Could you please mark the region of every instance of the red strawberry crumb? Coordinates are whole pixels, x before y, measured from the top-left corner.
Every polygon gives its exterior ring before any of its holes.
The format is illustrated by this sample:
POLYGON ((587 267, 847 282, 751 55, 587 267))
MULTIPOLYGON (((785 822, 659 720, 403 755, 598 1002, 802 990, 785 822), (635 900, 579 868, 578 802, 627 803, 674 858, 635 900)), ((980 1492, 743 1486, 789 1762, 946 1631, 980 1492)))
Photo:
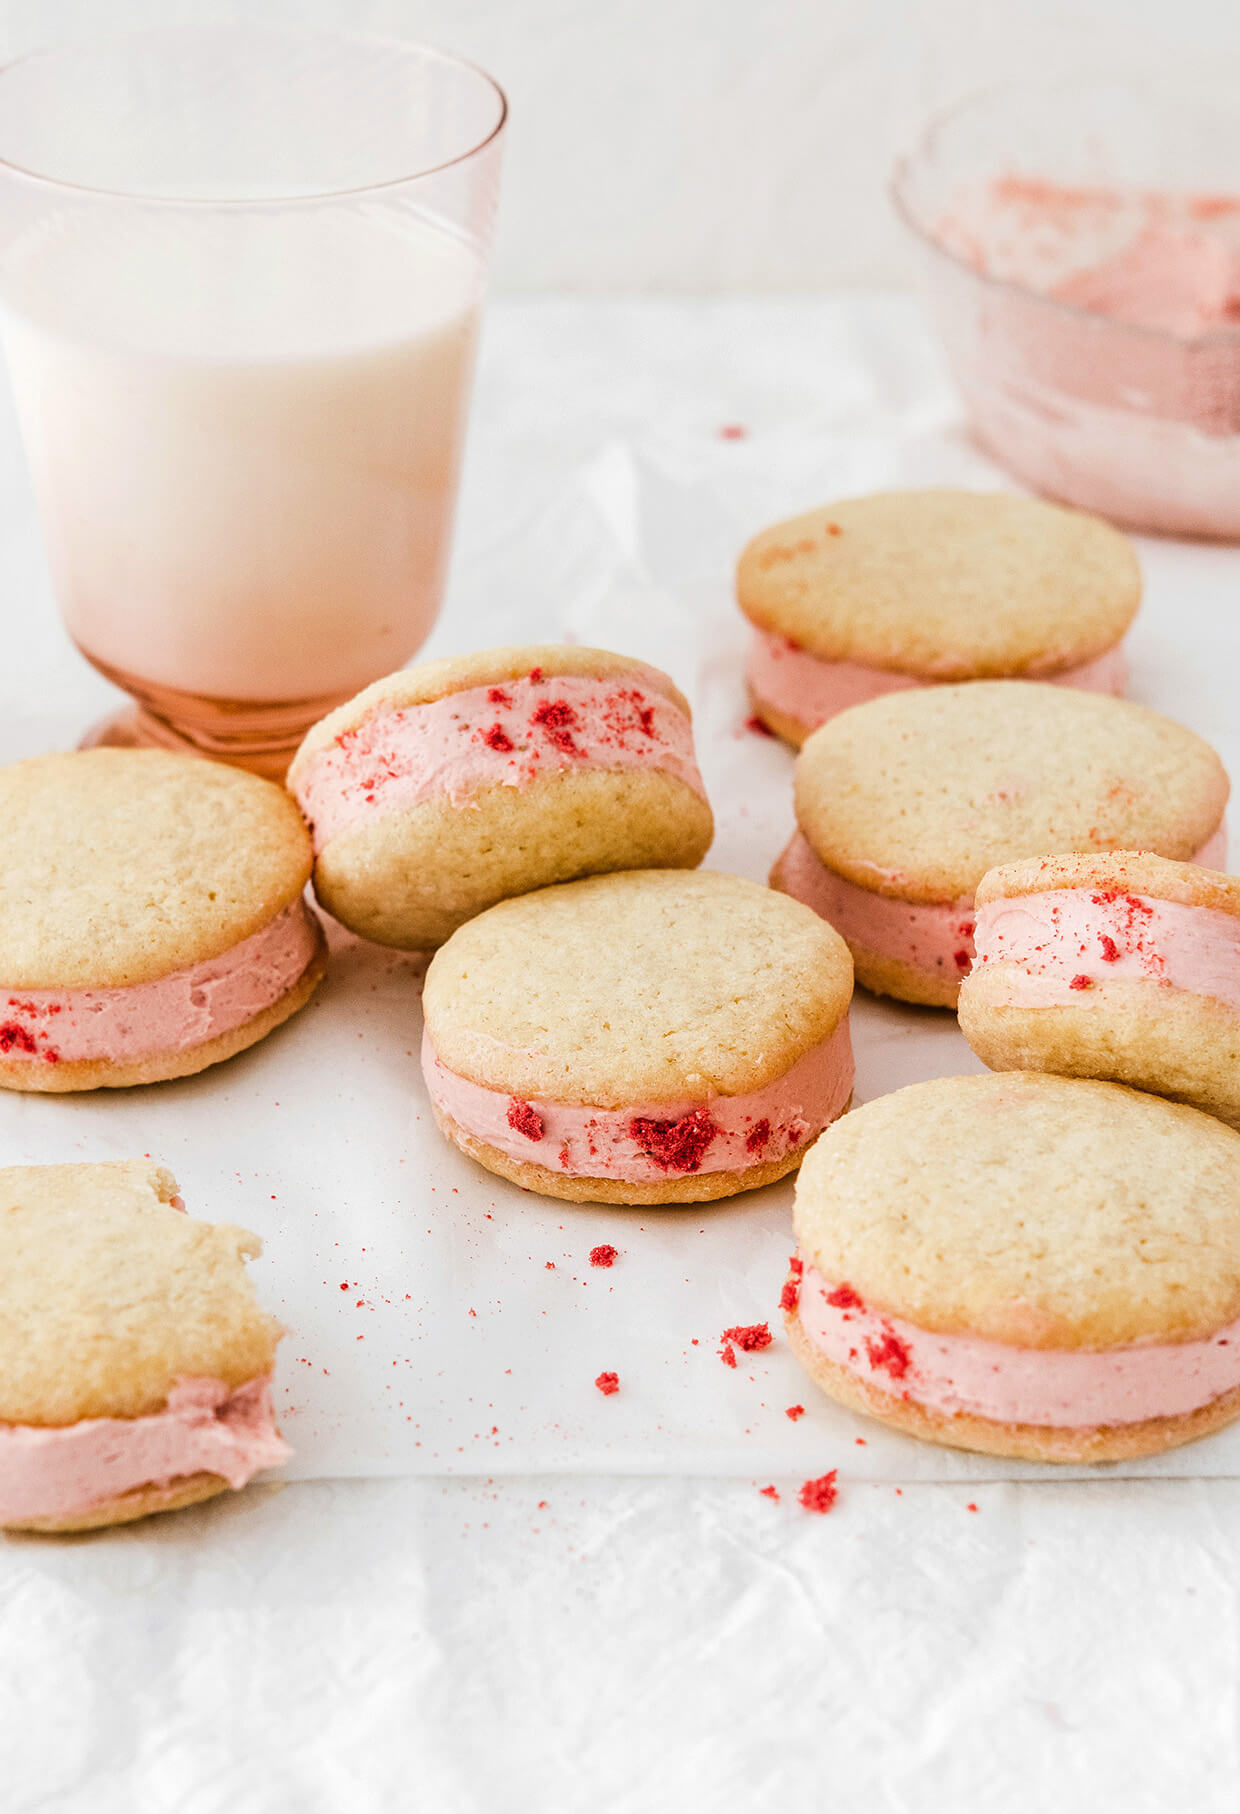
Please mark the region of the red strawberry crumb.
POLYGON ((610 1268, 618 1256, 618 1250, 611 1244, 602 1244, 591 1249, 589 1257, 591 1265, 598 1267, 610 1268))
POLYGON ((528 679, 531 684, 537 685, 542 683, 544 678, 543 670, 540 666, 536 666, 529 671, 528 679))
POLYGON ((892 1378, 903 1378, 911 1363, 911 1354, 907 1345, 890 1330, 886 1330, 881 1341, 867 1340, 865 1346, 871 1369, 887 1371, 892 1378))
POLYGON ((834 1469, 819 1478, 805 1481, 799 1490, 798 1501, 805 1510, 826 1515, 833 1507, 838 1496, 837 1481, 838 1470, 834 1469))
POLYGON ((831 1306, 838 1309, 864 1309, 863 1301, 852 1287, 845 1283, 837 1287, 826 1296, 826 1302, 831 1306))
POLYGON ((545 1264, 545 1269, 550 1270, 555 1269, 555 1262, 548 1260, 545 1264))
POLYGON ((722 426, 719 431, 720 438, 724 440, 733 441, 746 438, 748 431, 742 424, 727 424, 722 426))
POLYGON ((763 1118, 756 1123, 747 1136, 746 1141, 746 1151, 753 1154, 761 1152, 769 1143, 771 1136, 771 1129, 769 1119, 763 1118))
POLYGON ((1118 961, 1120 954, 1118 947, 1113 938, 1105 934, 1101 934, 1100 939, 1103 960, 1109 963, 1118 961))
POLYGON ((774 1501, 778 1502, 780 1498, 779 1492, 772 1483, 760 1489, 760 1493, 764 1496, 774 1501))
POLYGON ((506 1118, 509 1126, 515 1131, 534 1142, 542 1141, 545 1131, 543 1119, 527 1101, 513 1097, 509 1101, 506 1118))
POLYGON ((755 714, 746 719, 744 728, 753 733, 772 739, 776 738, 776 733, 759 717, 755 714))
POLYGON ((970 1512, 976 1513, 979 1509, 976 1503, 970 1501, 965 1508, 970 1512))
POLYGON ((760 1351, 770 1346, 773 1340, 768 1323, 763 1323, 746 1326, 734 1326, 724 1330, 721 1340, 733 1343, 744 1352, 760 1351))
POLYGON ((341 1282, 339 1287, 341 1291, 346 1291, 349 1289, 349 1285, 348 1281, 341 1282))
POLYGON ((719 1356, 725 1365, 735 1369, 737 1365, 735 1352, 731 1345, 725 1342, 719 1350, 719 1356))
POLYGON ((494 686, 488 690, 488 702, 495 706, 511 707, 512 703, 511 695, 502 687, 494 686))
POLYGON ((501 753, 511 752, 514 747, 511 739, 501 725, 497 722, 485 733, 484 742, 492 750, 501 753))
POLYGON ((1093 987, 1093 979, 1085 974, 1077 974, 1070 980, 1069 988, 1076 991, 1086 990, 1093 987))
POLYGON ((15 1049, 27 1055, 36 1055, 38 1049, 34 1035, 26 1028, 15 1022, 7 1022, 0 1026, 0 1053, 6 1054, 15 1049))
POLYGON ((531 723, 555 729, 576 725, 576 712, 566 699, 553 700, 549 699, 541 702, 532 715, 531 723))
POLYGON ((805 1413, 805 1406, 798 1404, 786 1408, 785 1415, 790 1421, 797 1422, 805 1413))
POLYGON ((954 961, 956 965, 962 972, 967 971, 970 966, 971 960, 971 956, 969 952, 963 948, 955 951, 954 956, 954 961))
POLYGON ((692 1173, 697 1171, 708 1148, 720 1130, 706 1108, 699 1108, 675 1121, 633 1116, 628 1125, 628 1135, 660 1169, 666 1172, 692 1173))
POLYGON ((567 1169, 570 1162, 570 1155, 568 1147, 564 1146, 559 1150, 558 1159, 561 1169, 567 1169))
POLYGON ((598 1390, 605 1396, 614 1395, 619 1389, 619 1381, 618 1374, 613 1371, 604 1371, 597 1376, 594 1383, 598 1390))

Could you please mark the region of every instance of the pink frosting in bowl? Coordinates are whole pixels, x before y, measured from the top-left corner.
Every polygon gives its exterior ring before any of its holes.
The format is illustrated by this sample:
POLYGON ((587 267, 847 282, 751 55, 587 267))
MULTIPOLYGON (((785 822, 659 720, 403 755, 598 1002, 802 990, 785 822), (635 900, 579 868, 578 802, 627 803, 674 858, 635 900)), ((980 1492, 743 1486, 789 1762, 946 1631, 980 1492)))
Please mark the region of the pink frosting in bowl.
MULTIPOLYGON (((843 661, 825 661, 778 635, 759 630, 752 641, 746 676, 754 699, 813 730, 844 710, 888 693, 936 684, 934 676, 916 676, 843 661)), ((1087 663, 1043 673, 1027 673, 1018 677, 1121 696, 1127 683, 1127 664, 1121 647, 1116 647, 1087 663)))
POLYGON ((804 1258, 796 1308, 806 1339, 816 1352, 881 1392, 947 1416, 965 1414, 1001 1423, 1081 1429, 1130 1424, 1190 1414, 1240 1386, 1240 1322, 1231 1323, 1204 1340, 1163 1344, 1154 1342, 1111 1350, 1026 1349, 966 1335, 939 1335, 868 1307, 848 1284, 832 1284, 804 1258))
POLYGON ((276 1430, 272 1408, 270 1377, 263 1376, 232 1390, 223 1382, 209 1377, 179 1380, 161 1411, 133 1419, 93 1418, 65 1426, 0 1425, 0 1525, 77 1517, 112 1499, 142 1486, 160 1486, 203 1471, 218 1475, 238 1489, 259 1471, 286 1461, 291 1452, 276 1430))
POLYGON ((300 897, 255 934, 214 958, 149 982, 118 988, 47 990, 6 990, 0 984, 0 1057, 46 1065, 64 1062, 119 1061, 191 1049, 236 1030, 282 998, 304 973, 320 945, 318 923, 300 897))
POLYGON ((691 720, 677 703, 653 687, 638 685, 642 675, 604 680, 581 676, 547 675, 537 670, 517 680, 465 689, 424 704, 380 710, 312 755, 292 784, 312 833, 316 855, 337 836, 376 813, 411 808, 445 795, 454 805, 467 806, 482 789, 495 786, 521 788, 540 776, 585 768, 613 770, 660 769, 706 797, 694 755, 691 720))
POLYGON ((474 1083, 444 1066, 424 1033, 421 1064, 433 1104, 466 1132, 514 1161, 537 1164, 569 1176, 596 1177, 634 1183, 655 1183, 688 1173, 739 1172, 784 1159, 807 1145, 846 1108, 852 1093, 854 1068, 847 1016, 830 1037, 807 1052, 776 1080, 760 1089, 735 1096, 711 1096, 706 1102, 648 1103, 611 1111, 586 1104, 519 1098, 474 1083))

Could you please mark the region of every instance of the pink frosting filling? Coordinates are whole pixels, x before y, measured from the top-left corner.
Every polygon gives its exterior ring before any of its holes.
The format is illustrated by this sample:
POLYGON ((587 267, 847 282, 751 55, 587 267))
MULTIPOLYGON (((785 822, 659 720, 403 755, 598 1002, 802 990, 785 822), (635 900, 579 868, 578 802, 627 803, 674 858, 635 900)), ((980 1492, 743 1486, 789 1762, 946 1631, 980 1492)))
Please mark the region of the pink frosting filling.
MULTIPOLYGON (((975 937, 974 906, 971 897, 940 903, 915 903, 884 896, 852 883, 823 864, 802 832, 797 832, 778 860, 774 870, 783 890, 813 908, 850 942, 880 956, 900 961, 928 974, 965 976, 973 963, 975 937)), ((1191 860, 1204 867, 1220 868, 1226 860, 1227 837, 1224 823, 1191 860)))
POLYGON ((209 1378, 182 1379, 173 1387, 163 1410, 137 1418, 89 1418, 67 1426, 0 1425, 0 1525, 38 1519, 75 1517, 118 1495, 146 1485, 159 1485, 200 1472, 218 1474, 233 1488, 240 1488, 259 1470, 285 1462, 291 1452, 275 1428, 268 1375, 231 1390, 221 1381, 209 1378))
POLYGON ((1044 891, 990 902, 978 911, 975 936, 978 967, 1001 962, 1017 967, 1004 978, 1014 1005, 1042 1006, 1080 1000, 1094 987, 1116 980, 1141 980, 1207 995, 1240 1012, 1240 918, 1218 910, 1141 895, 1073 889, 1044 891))
POLYGON ((1105 1351, 1027 1349, 969 1336, 935 1334, 868 1308, 848 1285, 833 1286, 807 1261, 800 1281, 798 1314, 808 1342, 828 1359, 883 1392, 946 1415, 967 1414, 997 1422, 1084 1429, 1186 1415, 1240 1385, 1240 1321, 1226 1326, 1206 1340, 1172 1344, 1151 1343, 1105 1351))
MULTIPOLYGON (((843 710, 885 694, 935 683, 931 680, 842 661, 824 661, 782 637, 758 631, 751 646, 747 675, 754 697, 798 722, 816 728, 843 710)), ((1024 674, 1022 678, 1041 679, 1056 684, 1117 695, 1123 694, 1127 678, 1126 662, 1121 648, 1117 646, 1089 663, 1044 674, 1024 674)))
POLYGON ((407 809, 443 794, 458 807, 487 786, 524 787, 539 776, 584 767, 618 770, 655 768, 667 772, 704 797, 703 784, 695 761, 690 720, 680 707, 656 688, 639 686, 640 669, 628 680, 543 675, 538 668, 522 679, 455 692, 427 704, 379 711, 314 755, 294 784, 294 792, 312 830, 316 852, 374 810, 407 809))
POLYGON ((632 1183, 662 1182, 677 1175, 745 1170, 782 1159, 811 1140, 844 1110, 852 1093, 854 1068, 847 1016, 834 1032, 765 1088, 734 1096, 712 1096, 707 1102, 640 1104, 618 1111, 542 1099, 524 1100, 473 1083, 443 1066, 424 1033, 421 1062, 432 1102, 461 1128, 513 1160, 535 1163, 570 1176, 609 1178, 632 1183))
POLYGON ((126 987, 76 990, 24 990, 5 993, 0 984, 0 1056, 46 1064, 100 1060, 116 1061, 190 1049, 237 1029, 278 1000, 295 984, 310 962, 317 945, 317 922, 299 898, 257 933, 217 957, 149 982, 126 987))

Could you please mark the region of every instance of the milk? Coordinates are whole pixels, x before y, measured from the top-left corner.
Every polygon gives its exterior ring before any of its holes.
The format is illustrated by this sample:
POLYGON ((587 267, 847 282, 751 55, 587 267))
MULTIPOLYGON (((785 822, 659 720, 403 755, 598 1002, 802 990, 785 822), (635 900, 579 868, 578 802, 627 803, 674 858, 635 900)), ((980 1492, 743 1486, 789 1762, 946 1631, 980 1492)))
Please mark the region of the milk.
POLYGON ((480 303, 481 262, 467 244, 421 219, 373 203, 281 211, 256 209, 68 211, 9 246, 0 270, 3 331, 58 598, 70 632, 86 654, 121 677, 225 701, 311 701, 345 695, 404 662, 427 635, 441 599, 480 303))

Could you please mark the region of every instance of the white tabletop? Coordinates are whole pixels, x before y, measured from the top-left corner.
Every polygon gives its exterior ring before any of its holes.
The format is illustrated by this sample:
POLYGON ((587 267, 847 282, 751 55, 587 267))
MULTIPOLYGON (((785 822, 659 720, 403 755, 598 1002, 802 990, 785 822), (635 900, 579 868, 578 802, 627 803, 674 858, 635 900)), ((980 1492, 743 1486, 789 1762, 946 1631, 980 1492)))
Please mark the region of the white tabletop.
MULTIPOLYGON (((0 1541, 0 1810, 98 1814, 364 1814, 394 1810, 782 1810, 1231 1809, 1239 1757, 1234 1584, 1240 1577, 1240 1487, 1201 1444, 1201 1478, 929 1482, 912 1443, 878 1481, 841 1465, 839 1503, 826 1518, 799 1509, 795 1477, 572 1473, 297 1481, 94 1538, 0 1541)), ((719 610, 739 543, 765 522, 834 495, 905 483, 999 481, 968 444, 913 305, 900 298, 791 302, 507 302, 490 316, 451 596, 430 653, 526 635, 588 634, 623 647, 666 613, 719 610)), ((1233 771, 1237 551, 1144 542, 1149 601, 1134 641, 1134 692, 1215 740, 1233 771)), ((66 647, 50 604, 14 435, 0 422, 1 759, 65 744, 112 697, 66 647)), ((437 1356, 451 1393, 452 1351, 437 1356)))

